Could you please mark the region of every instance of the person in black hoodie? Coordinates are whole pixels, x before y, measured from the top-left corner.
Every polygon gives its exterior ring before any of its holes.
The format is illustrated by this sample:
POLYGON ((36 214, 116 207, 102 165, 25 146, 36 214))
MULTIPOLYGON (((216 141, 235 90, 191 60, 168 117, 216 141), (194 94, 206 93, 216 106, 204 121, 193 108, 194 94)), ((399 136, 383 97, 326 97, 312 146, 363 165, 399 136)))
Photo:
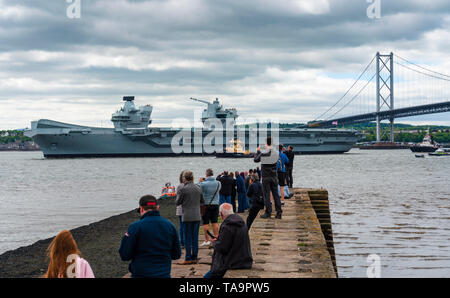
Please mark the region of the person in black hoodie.
POLYGON ((250 199, 251 206, 249 212, 246 223, 247 225, 247 229, 250 230, 251 225, 261 209, 264 209, 264 200, 262 184, 259 180, 258 174, 255 173, 248 177, 250 177, 249 185, 247 195, 250 199))
POLYGON ((218 238, 212 239, 214 246, 214 252, 212 258, 211 270, 205 274, 204 278, 222 278, 228 269, 251 269, 253 261, 250 244, 250 240, 246 224, 241 217, 233 212, 231 204, 225 203, 220 206, 219 213, 223 221, 220 228, 218 238))

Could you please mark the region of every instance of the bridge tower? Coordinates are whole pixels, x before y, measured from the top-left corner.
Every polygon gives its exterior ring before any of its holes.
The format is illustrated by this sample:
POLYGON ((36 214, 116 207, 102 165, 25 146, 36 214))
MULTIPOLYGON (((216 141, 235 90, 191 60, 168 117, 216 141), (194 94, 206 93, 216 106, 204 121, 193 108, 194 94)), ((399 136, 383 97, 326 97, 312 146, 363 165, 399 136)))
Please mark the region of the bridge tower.
MULTIPOLYGON (((377 52, 376 57, 376 114, 377 112, 376 121, 376 134, 377 142, 381 142, 381 133, 380 118, 379 114, 384 105, 391 111, 394 109, 394 76, 393 55, 392 51, 389 55, 383 55, 377 52)), ((394 143, 394 116, 390 115, 390 141, 394 143)))

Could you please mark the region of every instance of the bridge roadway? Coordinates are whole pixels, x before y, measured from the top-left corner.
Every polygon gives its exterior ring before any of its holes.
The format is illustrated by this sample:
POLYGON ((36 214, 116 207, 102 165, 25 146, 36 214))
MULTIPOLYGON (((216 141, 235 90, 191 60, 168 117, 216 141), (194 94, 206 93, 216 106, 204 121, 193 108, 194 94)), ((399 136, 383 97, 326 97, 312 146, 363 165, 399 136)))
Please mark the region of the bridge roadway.
POLYGON ((345 117, 332 119, 330 120, 313 122, 308 124, 310 128, 311 127, 329 127, 336 126, 332 123, 337 121, 337 125, 342 125, 360 123, 375 121, 378 113, 381 121, 382 120, 390 119, 391 117, 396 118, 416 116, 420 115, 429 114, 448 112, 450 111, 450 101, 440 103, 423 105, 411 107, 396 109, 383 111, 376 113, 376 112, 345 117))

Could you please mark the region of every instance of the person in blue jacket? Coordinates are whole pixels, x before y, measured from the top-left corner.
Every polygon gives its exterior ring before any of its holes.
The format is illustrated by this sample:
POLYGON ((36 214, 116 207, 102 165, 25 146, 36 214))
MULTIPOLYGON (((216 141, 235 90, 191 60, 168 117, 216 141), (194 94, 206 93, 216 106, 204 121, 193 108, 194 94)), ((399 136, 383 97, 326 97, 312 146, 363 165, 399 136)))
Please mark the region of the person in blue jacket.
POLYGON ((239 173, 238 171, 235 172, 236 178, 236 188, 238 196, 238 212, 236 213, 243 213, 248 207, 246 203, 247 197, 246 198, 246 193, 245 182, 243 178, 239 173))
POLYGON ((285 196, 284 188, 287 184, 286 177, 286 165, 289 164, 289 160, 285 153, 284 154, 285 149, 283 145, 279 145, 279 156, 277 164, 277 168, 278 184, 279 185, 280 193, 281 205, 284 206, 284 202, 285 196))
POLYGON ((158 203, 156 198, 150 195, 146 195, 140 198, 139 204, 140 220, 130 225, 121 242, 119 250, 120 257, 124 261, 131 261, 129 268, 132 278, 170 278, 172 260, 180 259, 181 255, 181 247, 179 241, 178 232, 173 224, 160 216, 158 203))

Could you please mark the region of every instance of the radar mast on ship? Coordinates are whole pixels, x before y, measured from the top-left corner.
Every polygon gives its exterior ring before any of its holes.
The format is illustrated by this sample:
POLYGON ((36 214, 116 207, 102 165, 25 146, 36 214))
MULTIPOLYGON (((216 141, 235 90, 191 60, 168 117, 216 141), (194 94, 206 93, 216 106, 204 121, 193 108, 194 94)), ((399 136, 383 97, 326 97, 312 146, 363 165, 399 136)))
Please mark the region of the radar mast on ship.
POLYGON ((112 115, 111 121, 113 122, 115 129, 130 129, 128 128, 137 129, 146 129, 150 125, 151 121, 150 117, 152 112, 153 107, 150 105, 141 106, 138 108, 135 107, 134 102, 134 96, 123 96, 124 106, 117 111, 112 115))
POLYGON ((223 124, 226 122, 226 119, 233 119, 234 122, 237 117, 238 117, 237 111, 235 108, 227 109, 223 109, 223 107, 220 103, 218 98, 215 99, 212 103, 208 101, 194 98, 190 98, 191 100, 200 102, 206 104, 207 104, 207 108, 202 112, 202 117, 201 119, 204 124, 206 120, 213 118, 216 118, 221 120, 223 124))

